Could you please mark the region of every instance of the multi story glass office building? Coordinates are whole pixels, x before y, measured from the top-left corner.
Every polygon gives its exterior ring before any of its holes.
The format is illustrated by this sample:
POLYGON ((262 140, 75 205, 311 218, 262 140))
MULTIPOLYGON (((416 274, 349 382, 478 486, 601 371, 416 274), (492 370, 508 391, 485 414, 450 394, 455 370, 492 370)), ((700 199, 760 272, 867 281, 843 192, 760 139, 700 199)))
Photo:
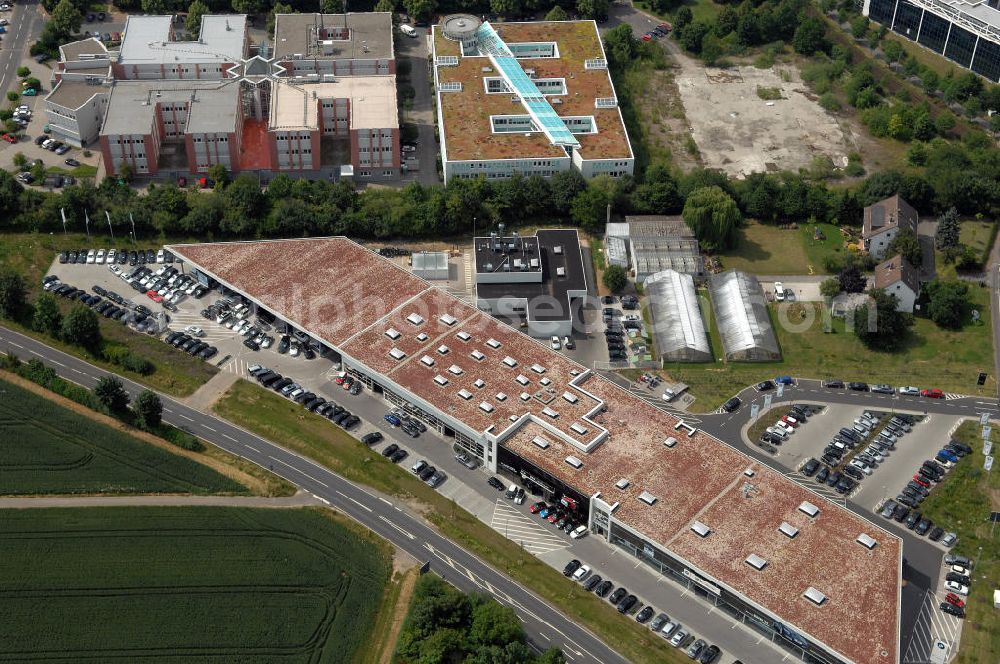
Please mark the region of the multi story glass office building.
POLYGON ((980 1, 972 0, 864 0, 862 12, 872 20, 889 27, 895 32, 995 82, 1000 81, 1000 19, 999 0, 980 1))

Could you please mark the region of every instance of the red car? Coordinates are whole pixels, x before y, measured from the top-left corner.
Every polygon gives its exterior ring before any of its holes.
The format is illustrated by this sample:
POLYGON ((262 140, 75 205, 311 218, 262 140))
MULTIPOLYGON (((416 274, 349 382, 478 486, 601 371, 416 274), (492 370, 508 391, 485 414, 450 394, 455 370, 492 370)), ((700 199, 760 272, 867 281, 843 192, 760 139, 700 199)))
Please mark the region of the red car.
POLYGON ((929 398, 937 398, 939 399, 944 398, 944 393, 940 389, 935 388, 931 389, 925 389, 921 391, 921 396, 929 398))
POLYGON ((347 390, 350 388, 354 381, 353 377, 347 376, 343 381, 341 385, 342 385, 343 389, 347 390))
POLYGON ((799 422, 792 417, 785 415, 787 416, 782 416, 781 421, 786 423, 793 427, 799 427, 799 422))
POLYGON ((560 517, 559 512, 557 511, 553 511, 552 513, 547 516, 547 521, 551 523, 555 523, 560 517))
POLYGON ((1 138, 9 143, 14 144, 18 143, 18 139, 14 136, 7 133, 3 133, 0 137, 1 138))
POLYGON ((660 23, 657 27, 662 30, 668 32, 672 31, 672 24, 668 23, 669 22, 660 23))
POLYGON ((965 603, 959 596, 954 593, 948 593, 945 598, 947 602, 958 608, 964 608, 965 603))
POLYGON ((531 514, 535 514, 539 512, 547 506, 545 502, 541 501, 535 503, 530 506, 529 511, 531 514))
POLYGON ((153 290, 146 291, 147 298, 148 297, 155 302, 160 303, 163 301, 163 297, 157 294, 157 292, 153 290))
POLYGON ((913 481, 925 488, 930 488, 930 483, 921 475, 918 473, 913 476, 913 481))

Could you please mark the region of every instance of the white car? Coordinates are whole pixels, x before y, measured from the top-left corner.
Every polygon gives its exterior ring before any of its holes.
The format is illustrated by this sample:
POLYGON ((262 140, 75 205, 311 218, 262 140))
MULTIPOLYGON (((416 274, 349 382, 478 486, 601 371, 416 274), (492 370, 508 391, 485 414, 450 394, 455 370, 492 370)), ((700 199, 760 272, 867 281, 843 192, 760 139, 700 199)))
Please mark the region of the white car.
POLYGON ((576 528, 570 533, 571 538, 576 539, 584 536, 588 532, 587 525, 581 525, 576 528))
POLYGON ((782 282, 775 282, 774 286, 774 290, 775 296, 776 301, 784 301, 785 297, 785 290, 782 282))
POLYGON ((951 566, 951 571, 964 576, 968 576, 970 574, 970 570, 964 566, 958 565, 951 566))
POLYGON ((289 355, 292 357, 296 357, 300 354, 300 350, 298 344, 292 344, 289 349, 289 355))
POLYGON ((184 332, 190 335, 201 338, 201 337, 205 336, 205 332, 200 327, 195 325, 192 325, 185 328, 184 332))
POLYGON ((113 274, 118 275, 120 276, 122 272, 120 267, 116 265, 111 265, 110 264, 109 269, 113 274))
POLYGON ((159 263, 163 263, 164 261, 164 249, 159 249, 156 255, 156 262, 159 263))
POLYGON ((850 462, 850 465, 856 468, 866 475, 872 475, 872 470, 870 466, 859 459, 855 459, 850 462))
POLYGON ((105 259, 105 264, 112 264, 115 262, 117 253, 115 249, 111 248, 107 253, 105 259))
POLYGON ((583 581, 590 573, 590 566, 584 565, 579 568, 573 573, 572 578, 576 581, 583 581))
POLYGON ((551 336, 551 345, 552 349, 557 350, 561 350, 561 344, 560 340, 558 336, 551 336))
POLYGON ((782 421, 777 421, 774 426, 790 434, 794 432, 795 428, 791 425, 787 423, 782 421))
POLYGON ((674 647, 678 647, 688 638, 689 633, 684 627, 679 627, 670 640, 670 644, 674 647))
POLYGON ((669 402, 673 401, 677 396, 675 392, 669 389, 666 389, 661 396, 664 401, 669 402))
POLYGON ((786 430, 773 426, 767 428, 767 432, 777 436, 783 440, 787 438, 788 435, 786 430))
POLYGON ((920 389, 916 387, 910 386, 902 386, 897 389, 899 394, 903 395, 907 395, 920 396, 920 389))
POLYGON ((87 264, 91 264, 95 263, 97 252, 92 249, 88 251, 87 258, 87 264))
POLYGON ((969 591, 968 587, 959 583, 952 581, 945 581, 945 588, 949 591, 963 596, 967 596, 969 591))

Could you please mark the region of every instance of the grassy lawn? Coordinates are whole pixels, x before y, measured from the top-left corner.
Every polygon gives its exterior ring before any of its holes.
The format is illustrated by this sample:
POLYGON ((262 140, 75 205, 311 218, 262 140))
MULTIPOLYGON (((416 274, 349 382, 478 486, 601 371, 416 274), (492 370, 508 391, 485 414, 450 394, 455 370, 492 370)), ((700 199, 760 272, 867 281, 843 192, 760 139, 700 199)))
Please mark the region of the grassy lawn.
POLYGON ((216 663, 239 661, 298 662, 359 662, 378 638, 372 633, 377 610, 391 570, 391 548, 327 510, 205 507, 125 507, 3 510, 0 514, 0 581, 5 589, 4 620, 0 630, 0 658, 9 659, 39 658, 51 661, 172 659, 216 663))
MULTIPOLYGON (((70 354, 77 356, 105 369, 125 375, 130 379, 174 396, 188 396, 218 372, 214 365, 170 348, 159 339, 131 331, 120 323, 98 317, 103 337, 108 342, 127 346, 133 351, 149 359, 155 366, 154 372, 146 376, 127 371, 87 352, 78 347, 66 344, 11 321, 5 321, 4 324, 70 354)), ((81 234, 58 235, 24 234, 0 234, 0 263, 14 268, 25 278, 29 291, 28 298, 31 302, 41 291, 41 282, 59 251, 94 246, 117 246, 110 239, 95 235, 91 240, 81 234)), ((70 309, 70 303, 60 298, 58 302, 64 313, 70 309)), ((123 283, 119 292, 126 296, 133 292, 123 283)), ((91 284, 78 282, 77 287, 86 288, 91 284)), ((145 246, 155 246, 156 242, 149 241, 145 246)))
POLYGON ((352 436, 321 417, 304 411, 299 405, 245 381, 238 381, 215 406, 215 411, 227 419, 314 460, 349 479, 364 484, 407 503, 438 527, 443 534, 526 586, 559 608, 568 616, 585 625, 629 660, 638 664, 687 661, 675 650, 664 645, 663 640, 632 620, 622 618, 606 601, 602 601, 499 534, 454 502, 435 491, 406 471, 360 443, 352 436))
POLYGON ((57 174, 66 175, 70 175, 77 178, 82 178, 87 177, 92 178, 96 176, 98 167, 87 164, 82 164, 78 167, 67 168, 60 166, 54 166, 46 168, 46 173, 53 175, 57 174))
MULTIPOLYGON (((775 226, 749 222, 747 226, 739 231, 739 241, 737 247, 718 255, 723 268, 740 270, 766 275, 809 274, 810 257, 802 240, 802 230, 779 229, 775 226)), ((816 265, 814 271, 822 271, 822 265, 816 265)))
MULTIPOLYGON (((872 351, 863 346, 853 333, 846 330, 844 320, 832 319, 832 333, 823 333, 821 303, 803 303, 771 305, 772 320, 783 355, 783 361, 768 363, 728 363, 719 361, 713 364, 689 365, 677 363, 665 365, 665 372, 671 379, 689 384, 691 394, 697 398, 692 410, 709 413, 744 386, 783 374, 800 377, 853 379, 884 382, 897 386, 910 384, 922 387, 937 387, 948 392, 989 396, 995 394, 996 381, 993 375, 991 327, 987 290, 970 283, 970 294, 974 307, 981 311, 982 321, 978 324, 969 324, 961 331, 943 330, 927 319, 917 319, 910 335, 910 343, 900 352, 892 354, 872 351), (985 386, 979 387, 975 384, 979 370, 990 373, 985 386)), ((709 319, 711 340, 716 357, 721 357, 721 345, 713 315, 709 319)))
POLYGON ((673 11, 661 14, 657 13, 650 7, 649 3, 643 0, 639 0, 635 3, 638 8, 652 15, 672 20, 677 9, 682 6, 686 6, 691 10, 694 20, 702 20, 713 21, 722 7, 711 0, 686 0, 682 3, 678 3, 673 11))
POLYGON ((0 380, 0 425, 3 459, 0 465, 4 478, 1 493, 14 495, 59 494, 222 493, 247 494, 247 488, 207 467, 179 454, 172 453, 70 410, 11 382, 0 380))
MULTIPOLYGON (((923 514, 947 530, 956 532, 959 539, 953 551, 975 561, 961 642, 956 664, 975 664, 1000 661, 1000 612, 993 608, 993 590, 1000 575, 1000 528, 992 530, 988 518, 991 511, 1000 511, 1000 472, 988 472, 983 469, 984 460, 981 433, 978 421, 969 421, 962 424, 953 437, 971 446, 974 452, 959 462, 921 506, 923 514)), ((997 423, 993 421, 991 437, 995 454, 1000 441, 997 431, 997 423)))
POLYGON ((825 265, 825 258, 847 251, 843 237, 838 226, 826 223, 819 223, 815 224, 802 224, 799 228, 800 238, 808 259, 809 274, 821 274, 826 272, 825 265), (820 232, 820 238, 816 238, 816 229, 820 232))
MULTIPOLYGON (((978 256, 982 255, 991 239, 994 222, 975 220, 963 220, 960 227, 960 242, 972 248, 978 256)), ((935 270, 938 277, 944 279, 954 279, 957 275, 955 263, 946 263, 940 251, 935 251, 935 270)))

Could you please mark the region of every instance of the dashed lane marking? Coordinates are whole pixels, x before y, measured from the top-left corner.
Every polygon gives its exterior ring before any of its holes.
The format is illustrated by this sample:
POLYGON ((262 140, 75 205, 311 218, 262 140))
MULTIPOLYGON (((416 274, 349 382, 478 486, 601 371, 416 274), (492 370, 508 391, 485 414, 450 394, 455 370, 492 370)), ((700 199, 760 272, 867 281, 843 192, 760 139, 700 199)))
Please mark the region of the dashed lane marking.
MULTIPOLYGON (((509 539, 518 543, 527 551, 535 555, 567 548, 569 544, 563 539, 553 533, 547 531, 545 527, 524 514, 514 506, 497 499, 491 523, 492 528, 509 539)), ((546 521, 545 526, 551 526, 546 521)))

